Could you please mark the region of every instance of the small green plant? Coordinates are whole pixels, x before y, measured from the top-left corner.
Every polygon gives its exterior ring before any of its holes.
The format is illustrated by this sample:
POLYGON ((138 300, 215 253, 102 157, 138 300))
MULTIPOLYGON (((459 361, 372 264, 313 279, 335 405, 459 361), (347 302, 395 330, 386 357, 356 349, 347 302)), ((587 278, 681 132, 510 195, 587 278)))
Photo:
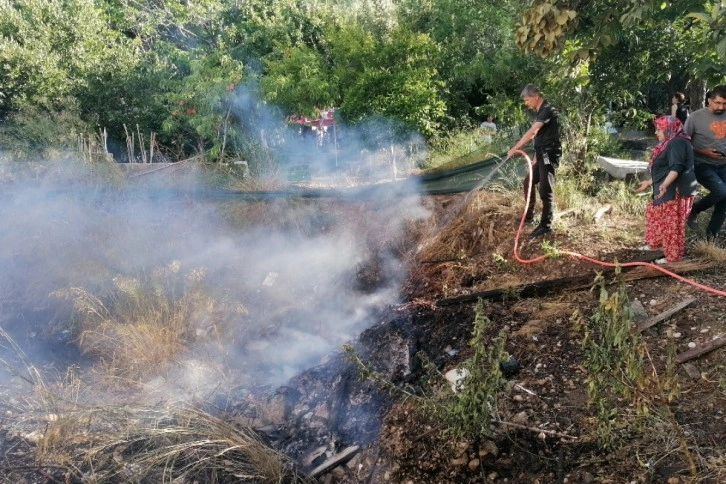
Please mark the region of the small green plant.
POLYGON ((500 270, 505 270, 509 268, 509 261, 502 255, 498 253, 495 253, 491 255, 493 260, 500 270))
POLYGON ((445 394, 436 406, 429 409, 433 417, 441 418, 446 426, 446 432, 458 439, 467 438, 490 434, 490 428, 497 404, 497 399, 506 382, 501 371, 500 364, 509 357, 505 350, 506 336, 503 332, 487 342, 487 331, 492 323, 485 314, 485 303, 480 299, 476 305, 472 337, 468 343, 474 354, 460 365, 469 372, 462 382, 460 390, 445 394))
POLYGON ((497 403, 497 398, 506 383, 500 367, 501 362, 509 358, 505 350, 506 337, 503 332, 489 341, 487 335, 492 322, 486 317, 484 302, 480 299, 476 307, 474 325, 469 345, 473 351, 472 356, 463 362, 459 367, 465 377, 453 390, 433 362, 423 352, 417 355, 425 371, 419 387, 399 386, 373 369, 371 365, 359 357, 351 345, 344 345, 343 350, 348 360, 356 365, 361 379, 372 381, 391 392, 416 401, 418 409, 426 419, 440 423, 442 432, 457 440, 467 439, 489 434, 497 403))
POLYGON ((596 434, 599 446, 604 449, 613 449, 619 445, 622 429, 654 432, 653 420, 666 421, 677 436, 680 448, 693 476, 697 473, 697 467, 683 432, 668 404, 678 397, 680 392, 675 371, 676 348, 673 337, 669 336, 665 373, 660 377, 653 366, 648 372, 645 367, 646 361, 650 361, 647 348, 638 332, 632 329, 632 310, 619 267, 615 271, 615 288, 609 291, 603 274, 596 275, 594 290, 599 290, 599 305, 587 325, 577 313, 573 317, 583 334, 582 347, 584 351, 588 373, 586 380, 590 402, 595 410, 596 434))
POLYGON ((509 287, 505 288, 502 294, 502 301, 517 301, 521 299, 521 288, 514 286, 509 287))
POLYGON ((545 255, 549 258, 553 259, 561 257, 561 253, 558 247, 557 242, 552 243, 546 240, 542 240, 541 247, 545 255))
MULTIPOLYGON (((595 408, 596 430, 599 445, 603 448, 613 448, 616 443, 616 432, 618 428, 627 424, 628 414, 621 412, 619 401, 622 399, 630 401, 634 399, 635 389, 643 386, 644 380, 643 368, 644 360, 644 349, 638 334, 631 333, 632 313, 624 284, 620 283, 614 291, 609 292, 603 275, 598 273, 593 290, 599 290, 599 305, 588 324, 584 324, 580 317, 579 322, 583 334, 582 346, 587 363, 588 375, 586 379, 590 404, 595 408)), ((637 408, 639 413, 647 411, 642 408, 637 408)))

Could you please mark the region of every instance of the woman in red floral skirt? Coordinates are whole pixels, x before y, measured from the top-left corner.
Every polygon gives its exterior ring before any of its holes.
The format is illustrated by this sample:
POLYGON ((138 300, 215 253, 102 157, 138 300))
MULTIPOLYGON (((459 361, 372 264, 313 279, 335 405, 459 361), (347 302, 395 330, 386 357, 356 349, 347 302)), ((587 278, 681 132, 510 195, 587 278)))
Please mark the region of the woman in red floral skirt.
POLYGON ((655 133, 659 141, 652 153, 649 165, 651 180, 642 182, 635 192, 641 192, 652 186, 653 199, 646 208, 645 217, 646 221, 645 240, 648 247, 653 249, 662 248, 665 258, 657 260, 656 263, 676 262, 682 258, 685 252, 685 239, 687 217, 690 213, 698 186, 695 177, 693 151, 689 138, 683 131, 682 122, 673 116, 663 116, 655 119, 655 133))

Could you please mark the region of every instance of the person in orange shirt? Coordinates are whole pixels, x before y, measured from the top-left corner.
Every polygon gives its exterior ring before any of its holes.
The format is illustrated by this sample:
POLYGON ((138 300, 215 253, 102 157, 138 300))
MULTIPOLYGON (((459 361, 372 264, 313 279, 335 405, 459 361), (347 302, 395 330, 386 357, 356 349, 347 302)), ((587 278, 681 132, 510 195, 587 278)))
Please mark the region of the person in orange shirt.
POLYGON ((706 229, 706 238, 714 240, 718 236, 726 218, 726 85, 719 85, 712 89, 708 106, 693 112, 685 123, 684 131, 691 139, 694 151, 695 173, 698 182, 710 192, 695 202, 687 222, 691 229, 698 230, 697 218, 700 213, 712 207, 713 211, 706 229))

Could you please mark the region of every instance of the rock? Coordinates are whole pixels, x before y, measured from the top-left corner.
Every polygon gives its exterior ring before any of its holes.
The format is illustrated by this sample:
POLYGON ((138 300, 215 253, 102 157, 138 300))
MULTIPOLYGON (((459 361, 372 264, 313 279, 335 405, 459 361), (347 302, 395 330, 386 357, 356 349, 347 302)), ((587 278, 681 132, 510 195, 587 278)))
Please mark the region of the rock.
POLYGON ((479 468, 480 464, 480 460, 477 458, 476 458, 469 461, 468 466, 470 470, 474 471, 479 468))
POLYGON ((504 361, 500 363, 500 368, 505 377, 509 377, 515 375, 520 369, 520 363, 515 357, 510 355, 508 360, 504 361))
POLYGON ((631 304, 631 309, 633 313, 633 316, 636 321, 644 320, 648 318, 648 314, 642 303, 639 299, 635 299, 631 304))
POLYGON ((483 442, 478 453, 479 457, 483 457, 490 456, 497 457, 499 454, 499 450, 496 444, 492 440, 488 440, 483 442))
POLYGON ((526 411, 522 411, 513 416, 512 421, 512 423, 523 425, 527 423, 528 419, 528 414, 526 411))
POLYGON ((458 467, 462 466, 467 465, 469 461, 468 457, 465 454, 464 456, 454 459, 451 460, 450 463, 453 466, 458 467))
POLYGON ((700 380, 701 378, 701 371, 692 363, 683 363, 681 366, 689 377, 695 380, 700 380))
POLYGON ((445 377, 451 384, 452 391, 457 392, 461 391, 464 387, 463 384, 463 380, 469 376, 469 371, 464 368, 460 369, 456 368, 448 371, 445 375, 445 377))

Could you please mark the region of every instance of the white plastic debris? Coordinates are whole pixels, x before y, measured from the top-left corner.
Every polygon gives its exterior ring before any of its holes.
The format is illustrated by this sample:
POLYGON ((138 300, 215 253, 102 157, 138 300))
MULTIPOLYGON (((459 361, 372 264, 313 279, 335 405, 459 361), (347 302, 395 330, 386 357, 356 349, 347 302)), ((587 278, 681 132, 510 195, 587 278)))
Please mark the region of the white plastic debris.
POLYGON ((445 377, 451 384, 452 391, 456 393, 463 390, 464 386, 462 381, 470 375, 470 373, 467 369, 463 368, 461 369, 457 368, 448 371, 445 375, 445 377))

